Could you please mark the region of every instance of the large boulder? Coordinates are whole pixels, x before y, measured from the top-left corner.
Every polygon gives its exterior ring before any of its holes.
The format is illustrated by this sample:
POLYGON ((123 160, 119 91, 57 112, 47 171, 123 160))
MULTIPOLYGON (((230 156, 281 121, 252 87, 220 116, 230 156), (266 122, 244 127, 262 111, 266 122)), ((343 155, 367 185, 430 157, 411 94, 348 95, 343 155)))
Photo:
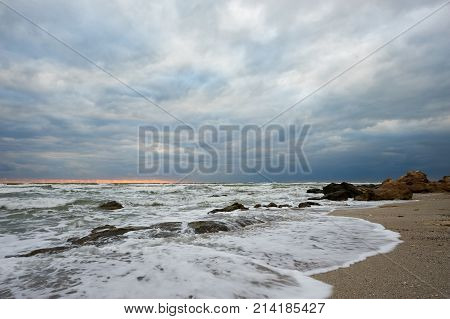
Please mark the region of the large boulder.
POLYGON ((341 201, 349 199, 362 194, 363 192, 356 186, 349 183, 344 182, 339 184, 333 183, 326 185, 323 189, 324 196, 320 199, 326 199, 336 201, 341 201))
POLYGON ((433 187, 428 179, 426 174, 420 171, 408 171, 407 174, 399 178, 397 181, 405 185, 414 193, 424 193, 431 192, 433 191, 433 187))
POLYGON ((348 200, 348 199, 353 197, 351 194, 344 190, 338 190, 340 191, 333 192, 325 195, 321 198, 319 199, 325 199, 333 201, 343 201, 348 200))
POLYGON ((391 179, 386 179, 381 185, 376 188, 372 189, 367 189, 361 194, 355 197, 356 200, 368 201, 385 200, 408 200, 412 198, 413 192, 403 183, 398 182, 391 179))

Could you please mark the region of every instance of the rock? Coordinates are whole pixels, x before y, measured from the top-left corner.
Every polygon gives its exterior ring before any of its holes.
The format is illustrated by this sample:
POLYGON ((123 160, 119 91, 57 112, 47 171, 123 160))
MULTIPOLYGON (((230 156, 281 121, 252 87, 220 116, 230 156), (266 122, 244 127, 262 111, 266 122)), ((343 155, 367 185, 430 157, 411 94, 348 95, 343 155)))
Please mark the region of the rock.
POLYGON ((267 205, 264 205, 264 207, 269 208, 278 208, 278 205, 272 202, 267 205))
POLYGON ((68 240, 75 245, 83 245, 100 241, 110 237, 114 237, 122 235, 131 231, 135 231, 149 229, 152 227, 144 226, 133 226, 118 228, 114 226, 106 225, 100 227, 94 228, 89 235, 79 238, 72 238, 68 240))
POLYGON ((432 186, 429 181, 425 173, 424 173, 420 171, 408 171, 407 174, 399 178, 397 181, 404 184, 414 193, 425 193, 433 191, 432 186))
POLYGON ((305 192, 310 193, 316 194, 323 193, 323 190, 318 188, 311 188, 313 189, 309 189, 305 192))
POLYGON ((91 230, 91 233, 95 233, 103 231, 108 230, 116 229, 116 227, 111 225, 103 225, 105 226, 100 226, 95 228, 91 230))
POLYGON ((330 193, 329 193, 322 197, 321 199, 325 199, 335 201, 343 201, 348 199, 352 197, 350 193, 345 190, 340 190, 330 193))
POLYGON ((263 223, 263 222, 257 219, 253 218, 238 218, 235 222, 235 224, 239 227, 246 227, 251 225, 263 223))
POLYGON ((263 206, 261 204, 258 204, 254 205, 254 208, 260 208, 263 206))
POLYGON ((181 231, 182 225, 182 223, 180 222, 164 222, 162 223, 154 224, 149 227, 149 229, 154 229, 167 232, 174 232, 181 231))
POLYGON ((444 176, 442 179, 437 182, 431 182, 431 188, 436 192, 450 192, 450 176, 444 176))
POLYGON ((343 182, 339 184, 333 183, 326 185, 323 189, 324 196, 320 199, 326 199, 336 201, 341 201, 349 199, 362 194, 363 193, 359 188, 349 183, 343 182))
POLYGON ((445 176, 440 180, 437 182, 442 183, 450 184, 450 176, 445 176))
POLYGON ((237 210, 247 210, 249 209, 242 204, 236 202, 231 205, 228 206, 221 209, 215 209, 207 213, 210 214, 214 214, 220 212, 231 212, 237 210))
POLYGON ((99 206, 100 209, 109 210, 115 210, 123 208, 122 204, 116 201, 111 201, 104 203, 100 205, 99 206))
POLYGON ((373 201, 378 200, 407 200, 411 199, 413 194, 411 190, 403 183, 396 181, 391 180, 393 179, 386 179, 381 185, 374 189, 370 189, 360 195, 356 196, 355 200, 373 201))
POLYGON ((230 230, 228 226, 224 223, 219 221, 195 221, 193 222, 189 222, 188 225, 194 232, 196 234, 210 233, 214 233, 222 231, 228 231, 230 230))
POLYGON ((307 198, 307 200, 321 200, 324 198, 320 197, 309 197, 311 198, 307 198))
POLYGON ((323 187, 323 193, 326 195, 333 193, 345 191, 348 195, 348 198, 352 198, 362 193, 357 187, 349 183, 343 182, 339 184, 333 183, 327 185, 327 186, 323 187))
POLYGON ((291 205, 287 204, 281 204, 277 206, 279 207, 277 208, 286 208, 293 207, 291 205))
POLYGON ((309 202, 303 202, 298 205, 298 208, 305 208, 313 206, 322 206, 318 203, 312 202, 307 201, 309 202))
POLYGON ((71 249, 71 247, 69 246, 56 246, 58 247, 54 247, 39 249, 34 250, 28 253, 10 256, 5 256, 5 258, 18 257, 31 257, 40 254, 45 254, 43 253, 49 254, 58 253, 71 249))

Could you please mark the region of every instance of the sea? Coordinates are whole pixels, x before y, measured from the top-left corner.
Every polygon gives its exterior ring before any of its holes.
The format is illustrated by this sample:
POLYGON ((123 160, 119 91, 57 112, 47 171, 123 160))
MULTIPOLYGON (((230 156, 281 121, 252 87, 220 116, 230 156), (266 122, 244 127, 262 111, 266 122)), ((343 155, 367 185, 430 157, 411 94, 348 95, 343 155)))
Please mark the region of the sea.
POLYGON ((315 200, 322 205, 302 209, 294 208, 316 194, 307 194, 308 189, 325 185, 315 183, 259 184, 38 184, 0 185, 0 298, 328 298, 332 293, 333 287, 310 276, 347 266, 371 256, 391 251, 400 241, 399 234, 386 229, 382 225, 355 218, 331 216, 332 210, 372 207, 393 202, 365 202, 350 200, 339 202, 315 200), (36 249, 68 245, 68 239, 86 236, 95 228, 107 225, 119 227, 155 225, 164 222, 182 222, 180 229, 162 231, 157 228, 134 231, 99 242, 75 247, 69 250, 51 254, 39 254, 29 257, 9 257, 26 253, 36 249), (212 233, 196 234, 188 224, 194 221, 219 221, 229 226, 229 230, 212 233), (241 203, 250 209, 208 214, 212 209, 225 207, 235 202, 241 203), (112 200, 119 202, 125 207, 117 210, 101 210, 98 205, 112 200), (254 208, 255 204, 267 205, 271 202, 294 206, 282 208, 254 208), (255 222, 243 228, 242 220, 255 222))

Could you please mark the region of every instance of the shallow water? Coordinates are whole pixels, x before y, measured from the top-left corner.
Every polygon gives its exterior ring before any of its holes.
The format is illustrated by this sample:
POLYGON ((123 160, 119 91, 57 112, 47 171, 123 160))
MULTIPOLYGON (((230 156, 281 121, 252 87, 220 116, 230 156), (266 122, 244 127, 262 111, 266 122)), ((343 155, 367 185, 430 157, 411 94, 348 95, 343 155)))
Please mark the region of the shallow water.
POLYGON ((309 277, 313 274, 345 266, 374 254, 391 250, 399 243, 398 234, 385 229, 380 225, 353 218, 329 216, 330 211, 337 208, 370 207, 388 202, 358 202, 350 200, 343 202, 319 201, 323 205, 300 210, 252 208, 256 203, 267 204, 271 202, 294 205, 316 195, 305 193, 308 188, 322 186, 318 184, 179 184, 168 185, 0 185, 0 297, 5 298, 287 298, 322 298, 330 295, 333 287, 309 277), (96 245, 87 245, 56 254, 42 254, 25 258, 3 258, 7 256, 28 252, 34 249, 66 245, 69 238, 87 236, 93 228, 107 224, 117 226, 146 226, 168 221, 182 222, 182 229, 163 236, 153 229, 132 232, 96 245), (231 227, 233 231, 210 234, 194 234, 186 223, 197 220, 222 221, 231 227), (251 210, 207 215, 208 211, 226 206, 238 201, 251 210), (125 205, 123 209, 112 211, 98 210, 98 205, 109 200, 115 200, 125 205), (243 228, 236 226, 243 217, 259 223, 243 228))

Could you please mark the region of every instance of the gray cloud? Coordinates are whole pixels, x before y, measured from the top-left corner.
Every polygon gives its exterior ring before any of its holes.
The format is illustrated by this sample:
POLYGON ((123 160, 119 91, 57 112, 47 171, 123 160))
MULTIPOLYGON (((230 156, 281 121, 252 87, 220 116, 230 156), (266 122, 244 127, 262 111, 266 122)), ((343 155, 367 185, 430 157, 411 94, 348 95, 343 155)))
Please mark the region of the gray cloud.
MULTIPOLYGON (((378 1, 374 3, 356 1, 164 1, 91 1, 63 2, 46 0, 37 2, 14 1, 15 8, 189 124, 262 124, 424 16, 439 5, 440 1, 378 1)), ((174 120, 4 7, 0 5, 0 177, 134 177, 137 170, 137 125, 176 124, 174 120)), ((449 173, 450 138, 450 43, 448 39, 450 6, 448 6, 369 59, 278 119, 275 123, 310 123, 313 128, 305 148, 313 171, 311 175, 270 176, 277 180, 324 180, 342 177, 353 179, 379 179, 389 175, 398 175, 410 167, 423 169, 436 177, 449 173)), ((261 180, 261 176, 191 176, 199 180, 261 180)))

